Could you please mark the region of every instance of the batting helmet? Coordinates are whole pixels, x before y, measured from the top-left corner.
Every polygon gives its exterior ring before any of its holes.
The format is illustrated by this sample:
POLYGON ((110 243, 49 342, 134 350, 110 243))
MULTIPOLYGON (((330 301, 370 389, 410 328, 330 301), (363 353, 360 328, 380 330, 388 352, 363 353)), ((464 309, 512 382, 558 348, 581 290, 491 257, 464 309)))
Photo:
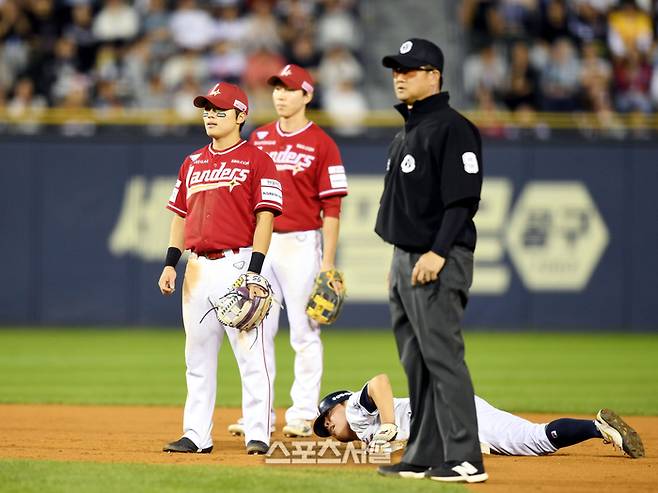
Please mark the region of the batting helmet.
POLYGON ((352 392, 345 390, 339 390, 329 394, 322 399, 318 407, 319 414, 314 423, 313 428, 314 432, 317 436, 325 438, 331 436, 324 424, 325 417, 336 405, 347 400, 352 394, 352 392))

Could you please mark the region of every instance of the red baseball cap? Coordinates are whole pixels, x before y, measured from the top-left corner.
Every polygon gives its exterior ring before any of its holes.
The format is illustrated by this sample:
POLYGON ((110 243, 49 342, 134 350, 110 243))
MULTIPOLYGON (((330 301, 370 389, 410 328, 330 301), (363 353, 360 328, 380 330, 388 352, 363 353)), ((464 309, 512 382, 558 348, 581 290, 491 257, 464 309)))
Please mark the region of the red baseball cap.
POLYGON ((220 109, 229 109, 234 108, 245 113, 248 113, 248 99, 246 94, 236 85, 225 82, 219 82, 204 96, 197 96, 194 100, 194 106, 201 108, 205 107, 208 103, 220 109))
POLYGON ((314 89, 313 84, 313 80, 310 74, 303 68, 297 65, 292 64, 288 64, 276 75, 271 76, 268 80, 268 84, 273 85, 280 83, 291 89, 299 90, 303 90, 309 93, 313 93, 314 89))

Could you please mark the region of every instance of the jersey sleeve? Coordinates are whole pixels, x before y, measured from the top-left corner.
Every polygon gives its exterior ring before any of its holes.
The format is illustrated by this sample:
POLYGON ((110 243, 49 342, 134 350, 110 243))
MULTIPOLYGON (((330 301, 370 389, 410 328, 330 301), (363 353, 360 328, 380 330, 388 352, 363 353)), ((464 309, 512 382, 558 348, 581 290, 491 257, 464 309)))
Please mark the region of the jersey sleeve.
POLYGON ((323 148, 322 159, 318 164, 318 197, 322 199, 333 196, 344 196, 348 193, 346 173, 342 161, 339 150, 334 141, 327 137, 323 142, 323 148))
POLYGON ((264 152, 258 150, 258 156, 256 160, 257 166, 254 183, 252 185, 252 197, 254 213, 265 210, 271 212, 276 216, 280 215, 283 211, 283 192, 281 183, 278 178, 278 173, 272 159, 264 152))
POLYGON ((480 199, 482 179, 481 144, 478 131, 465 120, 458 120, 449 128, 444 147, 441 174, 441 194, 445 207, 465 199, 480 199))
POLYGON ((187 207, 187 170, 189 169, 187 158, 181 166, 176 182, 168 202, 166 208, 177 214, 182 218, 186 218, 188 210, 187 207))

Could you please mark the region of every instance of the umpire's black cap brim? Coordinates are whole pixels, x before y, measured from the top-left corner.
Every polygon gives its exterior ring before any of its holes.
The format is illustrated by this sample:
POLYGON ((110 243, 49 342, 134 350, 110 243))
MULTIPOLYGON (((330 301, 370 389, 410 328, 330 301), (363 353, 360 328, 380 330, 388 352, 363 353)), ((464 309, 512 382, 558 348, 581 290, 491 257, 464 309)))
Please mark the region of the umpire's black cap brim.
POLYGON ((419 68, 424 65, 427 65, 427 62, 411 56, 405 55, 391 55, 383 58, 382 61, 383 66, 389 68, 406 68, 410 69, 419 68))

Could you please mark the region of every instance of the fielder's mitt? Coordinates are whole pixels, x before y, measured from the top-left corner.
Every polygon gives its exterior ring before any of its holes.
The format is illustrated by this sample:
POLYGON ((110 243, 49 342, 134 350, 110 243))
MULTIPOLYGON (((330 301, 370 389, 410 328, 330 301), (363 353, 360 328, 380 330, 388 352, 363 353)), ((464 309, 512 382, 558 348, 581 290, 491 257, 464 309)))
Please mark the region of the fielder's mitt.
POLYGON ((216 301, 210 300, 219 322, 226 326, 234 327, 240 331, 247 332, 257 327, 269 313, 273 298, 272 289, 267 279, 258 274, 248 272, 239 276, 227 293, 216 301), (257 294, 251 299, 248 291, 251 286, 256 286, 257 294))
POLYGON ((316 278, 313 290, 307 304, 306 312, 309 317, 321 324, 332 324, 338 317, 344 301, 346 292, 343 277, 341 273, 335 269, 320 272, 316 278))

